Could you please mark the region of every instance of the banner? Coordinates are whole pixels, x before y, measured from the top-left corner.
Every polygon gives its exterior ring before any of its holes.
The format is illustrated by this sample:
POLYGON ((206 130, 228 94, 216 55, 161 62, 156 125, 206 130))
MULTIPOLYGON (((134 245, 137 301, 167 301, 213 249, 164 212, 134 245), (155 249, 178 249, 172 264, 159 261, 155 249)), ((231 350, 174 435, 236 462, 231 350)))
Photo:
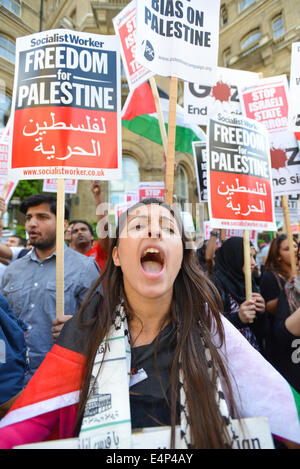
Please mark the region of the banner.
POLYGON ((196 176, 199 202, 208 202, 207 189, 207 162, 206 164, 207 159, 206 142, 193 142, 193 148, 195 167, 196 176))
MULTIPOLYGON (((232 237, 239 237, 243 238, 243 230, 228 229, 224 229, 224 240, 226 240, 232 237)), ((204 240, 206 240, 210 239, 210 234, 214 229, 210 221, 204 221, 204 240)), ((258 250, 257 239, 258 241, 258 231, 253 230, 249 230, 249 238, 255 249, 258 250)))
MULTIPOLYGON (((76 194, 77 192, 78 180, 74 179, 68 179, 64 180, 64 192, 70 194, 76 194)), ((57 192, 57 179, 44 179, 43 184, 43 192, 57 192)))
POLYGON ((182 1, 160 0, 137 0, 137 52, 136 57, 139 63, 143 65, 157 75, 176 77, 185 80, 198 81, 200 75, 203 82, 210 84, 214 79, 217 65, 219 37, 219 22, 220 0, 201 1, 197 0, 182 1))
MULTIPOLYGON (((292 43, 291 60, 290 80, 289 101, 289 127, 291 131, 296 132, 300 132, 300 42, 292 43)), ((300 134, 299 137, 298 140, 300 139, 300 134)))
POLYGON ((119 42, 117 36, 104 36, 74 31, 57 29, 38 33, 16 39, 16 65, 12 108, 13 128, 9 172, 10 176, 21 179, 43 179, 51 177, 57 178, 96 179, 106 180, 121 177, 120 57, 119 52, 119 42))
MULTIPOLYGON (((288 196, 288 203, 290 220, 291 226, 296 225, 298 225, 300 218, 298 211, 298 195, 290 196, 292 195, 288 196)), ((275 217, 277 225, 277 228, 284 228, 285 221, 284 220, 284 216, 281 197, 275 197, 274 205, 275 211, 275 217)))
POLYGON ((245 84, 256 83, 259 81, 259 74, 251 72, 240 70, 218 67, 216 76, 213 85, 209 86, 203 82, 191 83, 185 80, 184 87, 184 115, 186 121, 203 126, 207 126, 209 118, 214 116, 218 112, 224 112, 239 115, 243 113, 241 106, 239 94, 239 87, 245 84))
POLYGON ((208 128, 207 167, 210 221, 213 227, 223 229, 228 228, 263 231, 274 231, 276 227, 274 216, 270 156, 268 135, 264 126, 253 120, 242 117, 236 117, 218 113, 216 120, 210 119, 208 128))
POLYGON ((125 201, 128 202, 137 203, 139 200, 139 195, 138 191, 126 191, 125 194, 125 201))
POLYGON ((0 176, 6 176, 7 178, 8 172, 8 165, 9 147, 10 139, 9 134, 8 123, 6 127, 6 128, 0 130, 4 130, 1 132, 0 139, 0 176))
POLYGON ((274 195, 280 195, 300 193, 300 178, 299 174, 300 164, 300 155, 295 136, 290 130, 288 126, 288 87, 286 75, 274 77, 259 80, 259 84, 249 86, 241 89, 241 100, 245 115, 250 118, 264 124, 269 134, 273 183, 274 195))
POLYGON ((17 186, 19 181, 10 181, 8 178, 8 162, 10 147, 10 142, 11 126, 12 122, 10 118, 5 128, 1 129, 0 138, 0 195, 4 198, 7 205, 12 197, 17 186))
POLYGON ((147 80, 154 74, 137 62, 136 57, 136 0, 132 0, 117 16, 113 18, 113 23, 116 34, 119 36, 121 47, 121 56, 128 83, 130 90, 134 89, 147 80))
POLYGON ((150 181, 152 182, 140 182, 139 185, 139 200, 142 200, 146 198, 156 198, 162 200, 164 200, 165 192, 165 186, 164 182, 156 182, 150 181))

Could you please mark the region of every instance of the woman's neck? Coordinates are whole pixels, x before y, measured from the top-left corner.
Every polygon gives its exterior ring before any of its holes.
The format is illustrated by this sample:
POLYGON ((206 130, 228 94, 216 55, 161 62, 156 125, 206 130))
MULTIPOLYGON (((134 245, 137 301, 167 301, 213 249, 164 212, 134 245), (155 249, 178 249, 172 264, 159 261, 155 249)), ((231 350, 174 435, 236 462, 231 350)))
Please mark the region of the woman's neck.
POLYGON ((292 271, 291 266, 290 266, 286 264, 282 265, 281 263, 280 269, 281 271, 281 275, 288 279, 292 275, 292 271))
POLYGON ((151 299, 143 298, 143 304, 134 304, 130 298, 129 300, 130 310, 129 327, 131 339, 131 343, 133 347, 150 344, 153 341, 160 331, 163 325, 165 325, 169 322, 168 315, 171 303, 170 299, 151 299))

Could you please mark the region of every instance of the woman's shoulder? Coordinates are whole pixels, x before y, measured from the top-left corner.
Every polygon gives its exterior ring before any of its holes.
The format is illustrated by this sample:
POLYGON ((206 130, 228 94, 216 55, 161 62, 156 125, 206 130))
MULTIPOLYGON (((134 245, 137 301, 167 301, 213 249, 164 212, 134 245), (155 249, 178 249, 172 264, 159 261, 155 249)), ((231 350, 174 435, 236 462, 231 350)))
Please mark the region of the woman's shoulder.
POLYGON ((269 270, 264 270, 263 274, 262 275, 262 280, 266 280, 271 279, 273 280, 276 279, 276 275, 273 271, 269 270))

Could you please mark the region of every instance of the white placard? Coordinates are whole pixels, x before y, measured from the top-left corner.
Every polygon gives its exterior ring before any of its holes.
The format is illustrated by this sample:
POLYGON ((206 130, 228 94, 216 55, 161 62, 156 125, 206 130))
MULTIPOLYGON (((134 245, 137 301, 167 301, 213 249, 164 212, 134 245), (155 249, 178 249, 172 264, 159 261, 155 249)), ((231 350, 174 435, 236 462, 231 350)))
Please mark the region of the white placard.
POLYGON ((215 78, 218 56, 219 34, 219 22, 220 0, 196 0, 169 2, 145 0, 138 0, 137 5, 137 52, 136 56, 139 63, 143 65, 154 73, 160 75, 177 77, 183 80, 198 81, 200 75, 205 83, 212 83, 215 78))

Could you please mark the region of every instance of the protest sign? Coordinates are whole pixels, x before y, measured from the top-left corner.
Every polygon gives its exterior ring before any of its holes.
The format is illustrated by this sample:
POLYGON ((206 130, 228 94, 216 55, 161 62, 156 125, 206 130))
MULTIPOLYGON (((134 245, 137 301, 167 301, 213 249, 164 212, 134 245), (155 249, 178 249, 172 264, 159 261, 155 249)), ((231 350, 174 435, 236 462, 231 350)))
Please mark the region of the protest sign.
POLYGON ((194 82, 198 81, 200 75, 205 83, 212 83, 215 74, 217 63, 219 36, 219 22, 220 0, 211 0, 207 2, 196 0, 191 0, 187 2, 181 2, 170 0, 138 0, 137 5, 137 35, 136 40, 137 46, 136 57, 139 63, 158 75, 176 77, 184 80, 188 79, 194 82))
POLYGON ((200 202, 208 202, 207 189, 207 169, 206 160, 207 156, 206 151, 206 142, 192 142, 193 149, 196 177, 197 180, 198 196, 200 202))
MULTIPOLYGON (((234 435, 232 449, 247 450, 274 449, 274 445, 269 422, 267 418, 261 417, 254 418, 232 419, 232 430, 234 435)), ((153 427, 135 430, 132 435, 132 449, 137 450, 151 449, 155 450, 163 448, 167 449, 170 448, 170 430, 166 427, 153 427)), ((79 437, 34 443, 15 446, 14 449, 68 449, 76 450, 81 448, 79 437)), ((116 464, 123 461, 122 456, 114 452, 110 458, 109 462, 116 464)), ((177 444, 176 447, 179 447, 180 437, 180 428, 176 426, 175 436, 177 444)), ((153 460, 159 461, 160 455, 153 460)))
MULTIPOLYGON (((223 232, 223 241, 224 241, 232 237, 243 237, 243 230, 228 229, 224 229, 223 232)), ((211 230, 212 232, 214 228, 212 225, 210 221, 204 221, 204 239, 207 240, 211 237, 210 236, 211 230)), ((257 250, 258 248, 257 242, 258 236, 258 231, 253 230, 249 230, 249 235, 250 241, 257 250)))
POLYGON ((137 62, 136 57, 136 0, 132 0, 116 17, 113 18, 113 23, 116 34, 119 35, 121 47, 121 55, 128 83, 130 90, 137 87, 153 75, 153 73, 137 62))
POLYGON ((4 130, 4 131, 0 137, 0 176, 6 176, 7 178, 8 172, 8 165, 9 147, 10 139, 8 134, 9 133, 4 130))
MULTIPOLYGON (((291 59, 290 81, 289 98, 289 127, 291 131, 296 132, 300 132, 300 42, 296 42, 292 44, 291 59)), ((298 140, 300 140, 300 133, 299 136, 298 140)))
POLYGON ((18 184, 18 181, 10 181, 8 178, 8 163, 10 144, 11 122, 10 118, 5 128, 1 129, 0 142, 0 195, 4 198, 7 206, 18 184))
POLYGON ((132 201, 126 201, 126 202, 114 205, 114 209, 115 225, 117 226, 118 224, 119 216, 134 204, 134 202, 132 201))
POLYGON ((259 80, 259 84, 245 87, 240 90, 241 98, 241 102, 246 116, 259 122, 264 124, 269 134, 274 195, 278 195, 293 194, 300 191, 300 155, 295 136, 290 130, 288 126, 288 90, 287 79, 285 75, 274 77, 259 80))
POLYGON ((236 117, 219 113, 214 120, 210 119, 208 128, 207 155, 207 167, 210 221, 215 228, 253 230, 262 231, 267 230, 272 231, 276 229, 274 216, 270 156, 268 135, 264 126, 253 120, 242 117, 236 117))
POLYGON ((121 162, 120 67, 119 42, 117 36, 103 36, 75 31, 54 29, 19 38, 16 42, 16 60, 12 110, 13 127, 9 165, 9 177, 23 179, 45 179, 51 177, 57 178, 56 251, 56 316, 64 315, 64 208, 65 204, 64 179, 112 179, 121 177, 121 162))
MULTIPOLYGON (((291 196, 288 196, 288 203, 291 223, 292 225, 296 225, 300 219, 300 217, 298 213, 298 204, 297 195, 293 196, 289 195, 291 196)), ((276 196, 275 199, 274 203, 275 211, 275 215, 276 221, 278 228, 280 228, 284 227, 284 223, 285 223, 283 215, 282 201, 282 197, 276 196)))
POLYGON ((251 72, 240 70, 218 67, 216 77, 213 85, 209 86, 203 82, 199 83, 199 78, 197 83, 192 83, 185 80, 184 87, 184 114, 186 122, 192 122, 199 125, 207 126, 209 118, 214 116, 218 112, 224 112, 239 115, 243 113, 241 106, 239 94, 239 87, 245 83, 257 83, 259 79, 259 74, 251 72))
POLYGON ((137 203, 139 200, 139 195, 138 191, 126 191, 125 194, 125 200, 126 202, 130 202, 137 203))
POLYGON ((0 191, 1 197, 3 197, 4 198, 7 205, 8 205, 9 202, 14 193, 15 190, 18 184, 18 181, 8 181, 6 177, 1 177, 0 175, 0 191))
MULTIPOLYGON (((77 192, 78 180, 74 179, 65 179, 64 182, 64 189, 65 193, 72 194, 76 194, 77 192)), ((57 192, 57 179, 44 179, 43 184, 43 192, 57 192)))
POLYGON ((12 108, 13 128, 9 172, 12 177, 22 179, 68 178, 85 179, 112 179, 121 177, 121 131, 120 108, 120 69, 119 42, 117 36, 104 36, 68 30, 50 30, 16 39, 16 65, 12 108))
POLYGON ((165 187, 164 182, 155 181, 157 182, 150 181, 152 182, 140 182, 139 185, 139 199, 142 200, 149 197, 153 198, 157 198, 161 200, 164 200, 165 192, 165 187))

